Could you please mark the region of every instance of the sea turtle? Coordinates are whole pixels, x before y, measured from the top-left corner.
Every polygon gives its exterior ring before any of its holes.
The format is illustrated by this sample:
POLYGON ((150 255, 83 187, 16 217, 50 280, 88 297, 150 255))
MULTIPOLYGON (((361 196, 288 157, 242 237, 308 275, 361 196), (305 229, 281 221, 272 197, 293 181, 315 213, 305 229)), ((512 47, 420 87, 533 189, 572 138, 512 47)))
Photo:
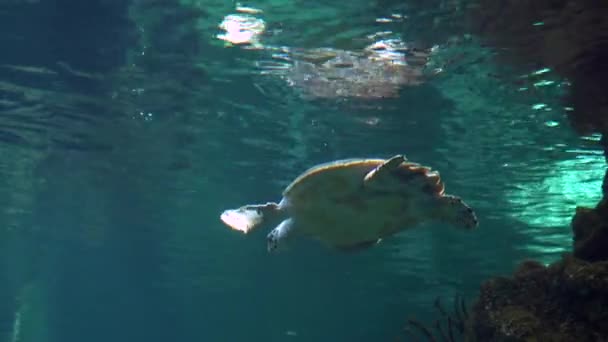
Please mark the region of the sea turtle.
POLYGON ((344 159, 314 166, 296 178, 283 192, 283 197, 280 203, 269 202, 265 204, 246 205, 236 209, 225 210, 219 218, 230 228, 246 233, 261 226, 277 225, 267 236, 267 250, 273 252, 289 238, 304 236, 314 237, 328 245, 342 251, 353 251, 367 248, 376 244, 382 239, 426 221, 437 220, 468 230, 477 227, 478 221, 474 211, 458 197, 444 193, 444 185, 438 172, 408 160, 401 154, 388 159, 344 159))

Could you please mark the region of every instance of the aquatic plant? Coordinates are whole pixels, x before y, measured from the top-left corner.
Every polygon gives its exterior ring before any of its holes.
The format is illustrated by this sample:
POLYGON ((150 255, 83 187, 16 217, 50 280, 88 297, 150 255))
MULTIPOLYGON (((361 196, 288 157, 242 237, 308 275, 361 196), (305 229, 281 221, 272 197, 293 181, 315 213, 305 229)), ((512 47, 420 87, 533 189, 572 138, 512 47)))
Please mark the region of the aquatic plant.
POLYGON ((430 326, 420 321, 413 317, 408 318, 404 330, 407 337, 407 341, 416 341, 422 339, 431 342, 441 341, 446 342, 452 342, 461 341, 465 335, 469 314, 465 300, 463 296, 457 295, 453 298, 452 305, 452 311, 447 311, 441 301, 441 297, 435 298, 434 306, 440 316, 430 326))

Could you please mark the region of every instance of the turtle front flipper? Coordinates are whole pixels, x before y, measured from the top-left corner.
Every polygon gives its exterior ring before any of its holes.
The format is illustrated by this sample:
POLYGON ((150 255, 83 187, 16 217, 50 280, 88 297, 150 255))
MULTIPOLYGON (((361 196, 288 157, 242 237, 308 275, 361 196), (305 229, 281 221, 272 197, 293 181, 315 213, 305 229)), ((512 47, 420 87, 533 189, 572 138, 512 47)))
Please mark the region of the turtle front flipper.
POLYGON ((389 159, 372 170, 366 174, 364 178, 364 182, 366 186, 372 186, 376 183, 382 182, 382 179, 386 178, 391 172, 399 168, 402 163, 406 161, 406 158, 402 155, 396 155, 389 159))
POLYGON ((268 252, 272 252, 276 250, 280 247, 284 247, 284 243, 289 237, 293 235, 294 227, 293 219, 290 218, 283 221, 267 235, 267 248, 268 252))
POLYGON ((221 214, 220 219, 228 226, 232 229, 246 233, 262 225, 263 223, 268 222, 271 217, 275 217, 279 210, 278 204, 271 202, 258 205, 246 205, 237 209, 232 209, 226 210, 221 214))
POLYGON ((472 208, 467 205, 461 198, 451 195, 444 195, 438 198, 440 202, 438 207, 439 213, 438 213, 441 220, 457 227, 469 230, 478 227, 478 220, 476 215, 472 208))

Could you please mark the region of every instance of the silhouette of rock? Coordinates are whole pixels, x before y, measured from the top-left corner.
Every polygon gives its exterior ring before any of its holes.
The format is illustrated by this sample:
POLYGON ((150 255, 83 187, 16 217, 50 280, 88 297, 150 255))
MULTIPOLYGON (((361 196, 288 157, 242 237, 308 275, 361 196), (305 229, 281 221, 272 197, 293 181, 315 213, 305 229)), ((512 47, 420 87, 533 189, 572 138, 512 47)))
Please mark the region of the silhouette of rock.
POLYGON ((608 262, 604 261, 594 263, 579 259, 571 255, 565 255, 561 260, 547 267, 534 261, 523 262, 512 278, 501 277, 490 279, 482 285, 479 297, 472 310, 470 338, 479 341, 604 341, 608 339, 608 325, 604 324, 608 316, 608 310, 604 310, 608 302, 608 262))

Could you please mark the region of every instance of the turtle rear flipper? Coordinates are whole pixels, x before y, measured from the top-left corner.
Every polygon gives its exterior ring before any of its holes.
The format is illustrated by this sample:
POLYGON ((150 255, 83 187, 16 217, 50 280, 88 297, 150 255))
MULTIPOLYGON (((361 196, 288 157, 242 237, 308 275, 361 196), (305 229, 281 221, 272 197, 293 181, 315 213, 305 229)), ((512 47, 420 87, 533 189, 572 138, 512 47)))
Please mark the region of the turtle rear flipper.
POLYGON ((451 195, 446 195, 439 197, 440 204, 438 208, 439 212, 439 217, 444 221, 457 227, 469 230, 478 227, 478 220, 475 213, 472 208, 467 205, 461 198, 451 195))
POLYGON ((220 219, 232 229, 247 233, 252 230, 259 227, 268 221, 278 213, 279 207, 276 203, 270 202, 269 203, 257 205, 246 205, 237 209, 232 209, 226 210, 221 214, 220 219))

